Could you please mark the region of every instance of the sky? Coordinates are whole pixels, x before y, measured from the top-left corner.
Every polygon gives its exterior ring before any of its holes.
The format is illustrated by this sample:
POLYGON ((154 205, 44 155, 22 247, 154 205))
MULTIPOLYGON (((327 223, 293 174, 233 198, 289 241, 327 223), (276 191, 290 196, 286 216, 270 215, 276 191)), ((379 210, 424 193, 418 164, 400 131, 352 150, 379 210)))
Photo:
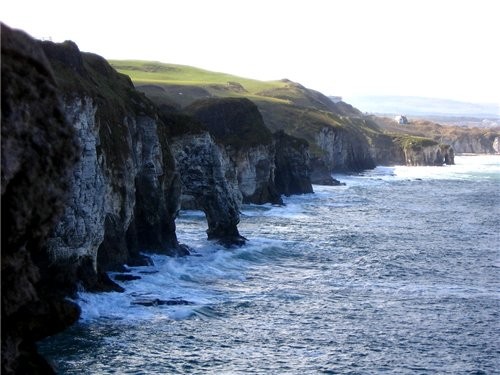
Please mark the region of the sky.
POLYGON ((261 80, 290 79, 329 95, 349 96, 372 95, 395 95, 432 97, 477 102, 500 103, 500 26, 497 0, 217 0, 87 0, 83 1, 59 0, 3 0, 0 6, 0 20, 9 26, 21 29, 36 38, 50 39, 56 42, 72 40, 84 51, 96 53, 108 59, 137 59, 189 65, 261 80))

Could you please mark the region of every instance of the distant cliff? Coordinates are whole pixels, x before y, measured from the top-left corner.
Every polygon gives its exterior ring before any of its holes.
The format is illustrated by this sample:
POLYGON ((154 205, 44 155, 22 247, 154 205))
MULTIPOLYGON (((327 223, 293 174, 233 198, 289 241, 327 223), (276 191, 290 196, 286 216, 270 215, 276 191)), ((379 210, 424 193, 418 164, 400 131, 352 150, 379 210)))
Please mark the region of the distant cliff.
MULTIPOLYGON (((393 132, 387 132, 370 116, 365 116, 362 112, 350 105, 341 101, 331 99, 321 93, 286 79, 275 81, 260 81, 207 71, 191 67, 154 62, 116 61, 110 62, 118 70, 131 76, 137 88, 143 92, 158 105, 165 105, 180 109, 187 108, 195 102, 224 97, 239 98, 247 98, 256 104, 266 127, 273 133, 281 132, 307 142, 310 156, 309 167, 309 175, 315 183, 333 183, 330 175, 332 171, 356 171, 372 168, 377 164, 405 164, 407 159, 402 148, 394 141, 393 132), (178 85, 179 80, 184 85, 178 85)), ((404 134, 404 131, 395 131, 394 134, 404 134)), ((426 134, 414 134, 425 138, 426 134)), ((422 160, 429 160, 425 156, 422 160)))
POLYGON ((492 154, 500 152, 495 147, 495 140, 500 139, 500 128, 475 128, 445 125, 426 120, 411 119, 409 124, 405 125, 396 124, 392 118, 369 116, 370 119, 377 123, 381 129, 390 134, 396 134, 426 138, 441 144, 449 144, 457 154, 463 153, 492 154))
POLYGON ((400 146, 404 154, 405 164, 411 166, 430 166, 435 165, 437 166, 445 164, 450 165, 454 164, 454 150, 451 146, 435 142, 426 138, 412 137, 395 137, 394 142, 400 146))
POLYGON ((500 153, 500 150, 498 144, 500 137, 500 130, 494 131, 484 131, 480 134, 477 135, 473 134, 462 134, 445 138, 443 138, 443 141, 450 144, 454 149, 458 153, 492 154, 500 153))

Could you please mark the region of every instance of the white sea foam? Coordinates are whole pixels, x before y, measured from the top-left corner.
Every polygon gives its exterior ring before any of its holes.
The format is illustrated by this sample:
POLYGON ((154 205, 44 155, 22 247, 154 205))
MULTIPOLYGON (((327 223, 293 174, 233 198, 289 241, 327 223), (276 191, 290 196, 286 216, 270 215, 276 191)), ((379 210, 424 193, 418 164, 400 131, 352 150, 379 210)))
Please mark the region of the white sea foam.
MULTIPOLYGON (((455 157, 455 165, 433 166, 379 166, 372 170, 366 171, 360 174, 335 174, 334 178, 344 182, 348 185, 355 186, 370 184, 378 184, 393 180, 416 180, 421 179, 452 180, 464 180, 473 178, 484 179, 500 179, 500 155, 459 155, 455 157)), ((315 187, 315 191, 319 188, 315 187)))
POLYGON ((206 239, 206 221, 201 211, 183 211, 177 220, 178 238, 194 250, 195 256, 176 258, 154 255, 155 266, 132 268, 131 274, 142 276, 140 280, 120 282, 126 289, 125 293, 80 294, 84 322, 78 328, 78 339, 68 345, 68 338, 49 338, 41 347, 46 355, 57 363, 61 373, 234 373, 251 372, 268 373, 373 372, 385 361, 387 372, 400 373, 418 365, 422 372, 455 373, 477 370, 493 374, 498 367, 498 341, 496 333, 500 287, 498 280, 498 209, 498 165, 499 157, 457 156, 457 166, 433 167, 381 167, 360 175, 341 176, 346 186, 314 186, 315 194, 284 197, 285 207, 244 205, 239 230, 249 241, 241 248, 225 249, 206 239), (173 303, 148 306, 132 304, 136 301, 169 301, 173 303), (332 358, 340 364, 332 368, 332 358))
MULTIPOLYGON (((315 193, 288 197, 283 197, 285 206, 263 205, 244 205, 242 211, 242 221, 239 228, 243 235, 245 230, 253 231, 247 244, 241 248, 228 250, 206 239, 205 231, 207 226, 204 213, 200 211, 182 211, 177 220, 177 231, 180 242, 188 244, 195 255, 182 258, 174 258, 153 254, 154 267, 131 267, 131 274, 141 276, 140 280, 118 282, 127 290, 123 293, 80 293, 78 301, 82 309, 82 320, 88 320, 108 318, 126 321, 148 319, 184 319, 196 316, 205 316, 207 307, 227 300, 230 295, 229 286, 246 282, 248 270, 253 266, 267 262, 278 254, 280 257, 287 242, 265 237, 267 228, 261 228, 260 219, 297 222, 315 220, 318 206, 325 207, 342 207, 363 204, 365 198, 350 194, 349 189, 357 186, 378 185, 400 180, 441 179, 500 178, 500 155, 490 156, 456 156, 456 165, 439 167, 429 167, 381 166, 359 175, 340 175, 334 176, 347 184, 344 186, 314 186, 315 193), (133 304, 137 301, 169 301, 182 300, 189 304, 146 306, 133 304)), ((276 235, 286 237, 295 228, 288 226, 275 226, 269 229, 276 235)))
MULTIPOLYGON (((97 319, 113 319, 124 322, 157 319, 187 319, 195 316, 201 318, 211 316, 210 306, 226 301, 230 296, 227 290, 246 281, 246 273, 251 266, 266 261, 266 252, 270 254, 280 245, 282 241, 252 238, 245 247, 228 249, 200 237, 204 235, 202 222, 198 222, 199 233, 192 238, 191 229, 184 231, 185 227, 190 225, 188 217, 184 216, 183 222, 179 226, 186 242, 194 244, 195 256, 175 258, 161 255, 149 255, 155 265, 146 267, 130 267, 130 274, 142 278, 138 280, 116 282, 126 289, 124 293, 111 292, 98 294, 83 292, 79 293, 78 302, 82 310, 81 321, 91 321, 97 319), (136 302, 153 302, 153 306, 144 306, 136 302), (168 301, 162 305, 162 301, 168 301)), ((111 273, 112 278, 117 274, 111 273)))

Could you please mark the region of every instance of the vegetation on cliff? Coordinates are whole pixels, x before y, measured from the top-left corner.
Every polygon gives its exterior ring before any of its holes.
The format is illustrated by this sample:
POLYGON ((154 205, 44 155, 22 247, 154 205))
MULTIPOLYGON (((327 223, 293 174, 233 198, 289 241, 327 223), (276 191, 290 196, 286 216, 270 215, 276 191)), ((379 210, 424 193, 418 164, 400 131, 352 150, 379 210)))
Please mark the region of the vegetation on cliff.
MULTIPOLYGON (((129 74, 137 89, 143 92, 158 105, 174 106, 180 109, 187 108, 194 102, 201 99, 205 100, 216 97, 233 98, 247 98, 256 104, 263 118, 266 127, 273 132, 284 131, 289 135, 304 139, 308 142, 313 157, 323 158, 327 152, 317 144, 317 136, 322 129, 327 128, 347 135, 344 139, 349 139, 354 144, 365 145, 377 127, 373 122, 369 124, 362 120, 362 113, 346 103, 335 103, 323 94, 286 79, 275 81, 259 81, 185 66, 141 61, 123 61, 111 60, 110 64, 123 74, 129 74), (360 125, 371 130, 367 132, 362 131, 360 125)), ((346 161, 345 169, 369 168, 374 166, 373 161, 362 159, 346 161)), ((352 152, 352 157, 363 153, 352 152)))
MULTIPOLYGON (((416 147, 442 143, 452 144, 460 148, 462 143, 471 144, 470 138, 485 139, 478 148, 492 150, 491 145, 499 132, 495 129, 479 134, 479 131, 447 127, 422 121, 413 123, 407 127, 397 126, 392 120, 363 115, 359 110, 344 102, 335 103, 323 94, 286 79, 271 81, 260 81, 217 72, 213 72, 188 66, 136 60, 111 60, 111 65, 119 71, 130 76, 137 89, 143 92, 158 105, 175 107, 179 109, 187 107, 197 100, 217 97, 248 98, 257 105, 266 125, 272 132, 283 131, 290 135, 307 140, 312 158, 327 159, 328 150, 318 144, 318 133, 323 129, 331 129, 354 144, 360 145, 356 153, 365 153, 368 146, 375 162, 380 163, 404 163, 399 148, 412 146, 416 147)), ((348 163, 344 168, 369 167, 374 165, 367 157, 357 161, 348 163)))
POLYGON ((441 144, 448 144, 452 146, 456 153, 494 153, 498 151, 493 148, 493 144, 496 138, 500 138, 500 128, 474 128, 446 125, 441 124, 427 120, 411 119, 409 124, 405 125, 399 125, 391 118, 383 117, 369 116, 384 132, 398 134, 402 137, 407 136, 411 136, 427 138, 441 144))
POLYGON ((238 149, 260 145, 269 145, 272 141, 272 135, 269 129, 265 125, 261 115, 254 103, 245 98, 210 98, 199 100, 186 107, 185 111, 203 124, 217 141, 238 149))

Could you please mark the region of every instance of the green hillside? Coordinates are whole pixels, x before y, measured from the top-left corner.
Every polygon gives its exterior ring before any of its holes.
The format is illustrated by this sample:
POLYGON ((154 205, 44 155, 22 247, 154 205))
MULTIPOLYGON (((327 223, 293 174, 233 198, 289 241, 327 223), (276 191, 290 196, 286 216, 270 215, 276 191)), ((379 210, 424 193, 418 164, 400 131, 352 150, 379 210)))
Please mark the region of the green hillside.
MULTIPOLYGON (((110 60, 109 63, 118 71, 129 76, 137 87, 145 86, 147 91, 150 86, 156 86, 156 91, 162 88, 166 90, 166 94, 170 95, 174 94, 180 96, 179 93, 188 97, 188 99, 198 99, 202 95, 221 96, 251 97, 268 100, 273 99, 271 96, 260 95, 259 93, 269 90, 282 89, 286 87, 286 83, 281 81, 262 81, 244 78, 224 73, 214 72, 189 66, 137 60, 110 60), (172 92, 171 88, 177 89, 172 92), (205 92, 199 90, 201 87, 205 92)), ((181 102, 187 101, 182 98, 181 102)))
POLYGON ((310 142, 313 151, 320 152, 314 148, 314 136, 319 129, 326 126, 339 127, 352 127, 352 123, 346 116, 361 116, 360 112, 345 103, 336 104, 324 95, 316 91, 308 89, 297 83, 285 79, 277 81, 262 81, 240 77, 228 74, 209 71, 188 66, 146 61, 130 60, 109 60, 110 64, 118 71, 129 76, 138 90, 143 92, 158 105, 168 105, 181 109, 186 107, 197 100, 212 97, 244 97, 253 101, 259 108, 264 118, 266 124, 272 131, 283 130, 292 135, 304 138, 310 142))
POLYGON ((110 64, 118 71, 129 76, 138 90, 144 93, 159 106, 167 106, 182 110, 199 100, 214 97, 225 97, 248 98, 257 105, 267 127, 273 132, 283 130, 290 135, 308 140, 312 154, 319 157, 323 156, 325 151, 317 145, 317 137, 322 128, 329 127, 344 130, 350 134, 351 139, 358 139, 357 143, 364 143, 370 145, 391 143, 395 135, 399 135, 400 142, 408 138, 399 132, 394 133, 388 129, 384 130, 371 118, 365 116, 358 110, 343 102, 335 103, 323 94, 286 79, 275 81, 262 81, 240 77, 224 73, 214 72, 189 66, 134 60, 109 60, 110 64))
POLYGON ((240 77, 224 73, 214 72, 189 66, 137 60, 109 60, 110 64, 118 71, 129 76, 139 90, 144 92, 150 97, 159 101, 168 101, 175 103, 180 107, 184 107, 199 99, 209 97, 246 97, 255 102, 264 102, 277 103, 285 105, 290 104, 296 106, 333 112, 339 114, 349 114, 343 112, 360 112, 347 105, 335 105, 327 96, 286 79, 274 81, 262 81, 240 77))

